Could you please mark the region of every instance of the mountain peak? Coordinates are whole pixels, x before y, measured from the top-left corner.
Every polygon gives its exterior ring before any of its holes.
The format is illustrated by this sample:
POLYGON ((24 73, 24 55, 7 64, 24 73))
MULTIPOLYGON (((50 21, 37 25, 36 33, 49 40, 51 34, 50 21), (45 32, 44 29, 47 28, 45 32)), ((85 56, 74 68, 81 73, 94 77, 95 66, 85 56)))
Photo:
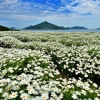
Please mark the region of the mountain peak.
POLYGON ((44 23, 50 23, 46 21, 43 21, 45 22, 41 22, 44 23))
POLYGON ((33 26, 29 26, 23 29, 65 29, 61 27, 53 24, 46 21, 45 21, 43 22, 42 22, 38 24, 33 26))
POLYGON ((50 25, 50 24, 55 25, 46 21, 45 21, 43 22, 42 22, 36 25, 41 25, 39 24, 44 25, 44 24, 47 25, 47 24, 50 25))

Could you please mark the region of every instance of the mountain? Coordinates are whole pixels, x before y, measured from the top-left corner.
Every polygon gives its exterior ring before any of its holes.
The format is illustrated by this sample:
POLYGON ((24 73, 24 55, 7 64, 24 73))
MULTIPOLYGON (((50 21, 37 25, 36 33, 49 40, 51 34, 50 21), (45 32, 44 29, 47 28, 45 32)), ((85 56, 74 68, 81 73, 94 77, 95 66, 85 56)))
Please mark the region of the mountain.
POLYGON ((14 30, 18 30, 14 27, 11 27, 10 29, 14 30))
POLYGON ((13 31, 20 31, 20 30, 14 27, 9 28, 13 31))
POLYGON ((43 22, 33 26, 32 25, 25 28, 23 29, 65 29, 65 28, 61 26, 61 27, 53 24, 46 21, 43 22))
POLYGON ((100 28, 96 28, 99 29, 100 29, 100 28))
POLYGON ((7 27, 3 26, 0 25, 0 31, 10 31, 11 29, 7 27))
POLYGON ((82 26, 72 26, 74 27, 69 27, 69 29, 88 29, 82 26))
POLYGON ((43 22, 38 24, 33 26, 33 25, 23 28, 24 29, 88 29, 82 26, 78 26, 68 27, 66 28, 62 26, 58 26, 54 24, 50 23, 46 21, 43 22))

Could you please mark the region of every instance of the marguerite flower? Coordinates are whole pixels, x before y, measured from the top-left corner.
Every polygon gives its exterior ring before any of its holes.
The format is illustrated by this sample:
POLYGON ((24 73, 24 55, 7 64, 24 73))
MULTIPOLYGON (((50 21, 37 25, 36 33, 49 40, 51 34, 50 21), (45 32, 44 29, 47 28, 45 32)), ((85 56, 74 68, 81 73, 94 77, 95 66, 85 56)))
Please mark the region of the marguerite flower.
POLYGON ((48 96, 48 92, 47 91, 43 91, 41 96, 43 100, 47 100, 49 97, 48 96))

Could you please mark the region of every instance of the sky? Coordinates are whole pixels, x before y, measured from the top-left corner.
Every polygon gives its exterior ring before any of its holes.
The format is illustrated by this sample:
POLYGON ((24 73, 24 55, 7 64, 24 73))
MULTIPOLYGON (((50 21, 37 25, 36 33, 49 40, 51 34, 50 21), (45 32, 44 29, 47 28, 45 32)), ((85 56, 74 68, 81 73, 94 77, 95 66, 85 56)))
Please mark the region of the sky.
POLYGON ((0 0, 0 25, 1 25, 9 27, 15 27, 19 29, 32 25, 35 25, 44 21, 47 21, 56 25, 61 26, 68 27, 79 26, 83 26, 90 29, 99 28, 100 28, 100 0, 0 0))

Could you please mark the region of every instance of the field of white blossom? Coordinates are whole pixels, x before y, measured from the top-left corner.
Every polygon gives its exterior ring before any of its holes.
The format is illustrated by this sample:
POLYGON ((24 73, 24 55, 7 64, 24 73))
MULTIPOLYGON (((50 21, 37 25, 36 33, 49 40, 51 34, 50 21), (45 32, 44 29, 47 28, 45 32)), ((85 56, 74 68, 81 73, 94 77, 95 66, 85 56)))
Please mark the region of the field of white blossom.
POLYGON ((5 32, 7 31, 3 32, 0 32, 0 100, 100 100, 100 33, 59 33, 53 33, 43 32, 37 33, 31 32, 17 31, 13 31, 5 32))

